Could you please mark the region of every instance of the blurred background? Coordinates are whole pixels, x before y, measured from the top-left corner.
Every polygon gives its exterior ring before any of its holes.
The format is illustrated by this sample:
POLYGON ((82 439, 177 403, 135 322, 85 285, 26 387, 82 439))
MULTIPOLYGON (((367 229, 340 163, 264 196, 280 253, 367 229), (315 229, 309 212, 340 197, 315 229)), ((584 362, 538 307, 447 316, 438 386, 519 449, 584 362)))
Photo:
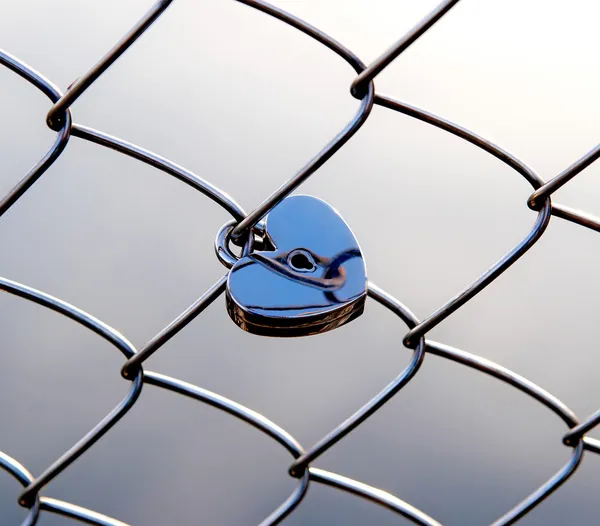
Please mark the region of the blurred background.
MULTIPOLYGON (((173 160, 227 191, 249 211, 292 175, 349 121, 359 105, 348 93, 354 72, 344 61, 300 32, 233 0, 178 0, 72 107, 74 121, 123 138, 173 160)), ((173 177, 109 150, 73 137, 63 155, 0 221, 0 274, 62 298, 112 325, 139 347, 186 308, 225 272, 212 252, 216 231, 231 217, 217 205, 173 177)), ((423 319, 483 272, 525 236, 537 217, 525 204, 531 188, 521 176, 491 156, 450 134, 378 106, 359 133, 299 190, 321 197, 337 208, 354 231, 365 254, 369 279, 405 303, 423 319)), ((433 111, 478 133, 518 155, 547 181, 599 141, 598 5, 588 0, 564 3, 535 0, 464 0, 375 80, 378 91, 433 111)), ((553 475, 572 454, 560 441, 566 427, 554 414, 515 389, 467 368, 428 355, 419 374, 388 404, 314 464, 389 491, 447 525, 488 525, 553 475)), ((249 426, 210 407, 148 385, 131 412, 93 448, 44 489, 44 493, 137 525, 256 525, 286 498, 296 483, 286 475, 290 457, 282 447, 249 426)), ((360 319, 325 335, 285 340, 262 338, 243 332, 229 320, 222 297, 149 360, 146 367, 210 389, 262 413, 309 447, 375 394, 404 368, 411 356, 400 342, 407 329, 389 312, 370 301, 360 319)), ((543 238, 513 267, 431 333, 431 338, 489 358, 540 384, 584 417, 599 407, 597 333, 599 234, 553 217, 543 238)), ((8 294, 1 294, 0 448, 38 475, 116 405, 130 385, 120 377, 121 354, 88 330, 52 312, 8 294)), ((95 62, 151 7, 148 0, 0 2, 0 46, 37 69, 64 89, 95 62)), ((431 0, 289 0, 275 3, 325 30, 369 63, 437 4, 431 0)), ((0 68, 0 191, 7 192, 46 151, 56 136, 44 124, 50 104, 44 95, 5 68, 0 68)), ((381 507, 315 483, 286 525, 393 525, 409 523, 381 507)), ((522 521, 522 525, 596 524, 600 459, 589 453, 572 479, 522 521)), ((599 214, 600 163, 595 163, 555 195, 555 201, 599 214)), ((10 475, 0 471, 0 525, 18 525, 25 515, 16 502, 20 487, 10 475)), ((69 520, 41 514, 41 526, 72 524, 69 520)))

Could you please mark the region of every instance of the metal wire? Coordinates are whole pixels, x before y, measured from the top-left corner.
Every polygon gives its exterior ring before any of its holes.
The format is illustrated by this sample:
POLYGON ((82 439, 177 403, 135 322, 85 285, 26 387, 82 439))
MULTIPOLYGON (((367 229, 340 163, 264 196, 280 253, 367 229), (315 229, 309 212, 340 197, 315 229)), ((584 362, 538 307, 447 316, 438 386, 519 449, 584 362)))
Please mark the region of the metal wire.
POLYGON ((553 215, 600 232, 600 219, 551 202, 552 194, 600 157, 600 144, 550 181, 544 182, 529 166, 498 146, 468 130, 441 117, 375 92, 373 79, 460 1, 445 0, 368 67, 352 52, 326 34, 300 19, 261 0, 238 0, 303 32, 343 58, 358 73, 351 85, 351 93, 362 101, 357 114, 319 153, 253 211, 248 214, 226 193, 184 168, 156 154, 123 140, 72 122, 70 107, 171 4, 173 0, 161 0, 102 58, 76 81, 64 94, 42 75, 7 52, 0 50, 0 62, 44 93, 53 103, 46 120, 49 127, 57 132, 54 145, 0 202, 0 216, 18 201, 63 152, 70 137, 74 136, 117 151, 148 164, 184 182, 222 206, 234 218, 217 234, 216 249, 218 258, 228 270, 236 259, 227 246, 228 241, 240 241, 251 229, 260 233, 260 220, 277 204, 311 176, 357 132, 367 119, 374 103, 430 124, 472 143, 511 167, 532 185, 533 191, 527 203, 538 215, 533 227, 523 240, 476 280, 421 322, 401 303, 373 284, 369 284, 368 296, 396 314, 408 329, 403 341, 406 347, 414 349, 411 361, 403 372, 371 400, 312 447, 305 449, 290 434, 262 415, 217 394, 168 376, 143 370, 143 363, 225 291, 227 274, 219 279, 210 289, 138 351, 125 337, 111 327, 76 307, 45 293, 5 278, 0 278, 0 289, 57 312, 86 327, 115 346, 125 357, 121 375, 131 382, 128 394, 106 417, 40 475, 35 478, 15 459, 0 451, 0 465, 24 487, 17 500, 30 511, 22 524, 34 526, 42 512, 56 513, 90 525, 125 526, 122 522, 76 505, 40 495, 44 487, 91 447, 121 419, 136 402, 144 385, 153 385, 210 405, 248 423, 287 449, 293 458, 288 472, 299 481, 292 494, 260 524, 267 525, 278 524, 300 504, 311 482, 328 485, 383 506, 417 524, 436 526, 442 524, 395 496, 357 481, 313 467, 312 463, 392 398, 414 377, 427 354, 433 354, 485 373, 516 388, 544 405, 564 421, 569 429, 561 441, 572 448, 572 458, 555 475, 493 523, 494 526, 513 524, 556 490, 575 472, 586 450, 600 454, 600 441, 584 436, 600 422, 600 410, 581 422, 563 402, 530 381, 484 358, 426 339, 426 334, 481 291, 519 259, 540 239, 553 215))

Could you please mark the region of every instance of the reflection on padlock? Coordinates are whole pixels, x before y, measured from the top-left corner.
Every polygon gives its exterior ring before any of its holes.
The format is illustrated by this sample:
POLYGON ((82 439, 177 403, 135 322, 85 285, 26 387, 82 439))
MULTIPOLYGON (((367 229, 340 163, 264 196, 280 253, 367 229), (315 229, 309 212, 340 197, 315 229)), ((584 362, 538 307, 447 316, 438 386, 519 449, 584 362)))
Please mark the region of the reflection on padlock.
POLYGON ((310 196, 299 195, 286 198, 267 215, 264 231, 273 250, 251 251, 234 264, 228 279, 226 299, 228 313, 238 326, 251 333, 269 336, 300 336, 324 332, 340 326, 363 313, 367 289, 366 269, 359 246, 352 232, 336 210, 320 199, 310 196))

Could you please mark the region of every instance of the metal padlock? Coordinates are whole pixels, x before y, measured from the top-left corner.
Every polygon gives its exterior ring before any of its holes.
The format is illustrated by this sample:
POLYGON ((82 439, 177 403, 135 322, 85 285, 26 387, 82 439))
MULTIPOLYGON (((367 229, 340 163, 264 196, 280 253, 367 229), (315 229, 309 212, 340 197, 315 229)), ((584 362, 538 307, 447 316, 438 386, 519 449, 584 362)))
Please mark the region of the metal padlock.
POLYGON ((304 195, 287 197, 269 213, 265 222, 265 243, 271 250, 250 251, 234 264, 228 277, 226 299, 228 314, 238 326, 251 333, 267 336, 291 337, 322 333, 338 327, 356 318, 363 312, 367 290, 366 268, 359 245, 353 233, 337 211, 321 199, 304 195))

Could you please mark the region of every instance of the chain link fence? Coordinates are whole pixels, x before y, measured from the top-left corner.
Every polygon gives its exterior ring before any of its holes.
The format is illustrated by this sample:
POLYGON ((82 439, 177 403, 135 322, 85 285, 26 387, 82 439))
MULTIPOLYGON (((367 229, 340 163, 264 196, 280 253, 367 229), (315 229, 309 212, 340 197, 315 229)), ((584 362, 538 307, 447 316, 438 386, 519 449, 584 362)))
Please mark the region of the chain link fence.
MULTIPOLYGON (((372 283, 368 287, 368 296, 394 313, 408 329, 402 343, 413 352, 408 366, 376 396, 313 446, 305 448, 290 434, 262 415, 238 403, 186 382, 143 369, 143 362, 189 323, 225 291, 227 273, 204 294, 141 349, 137 349, 119 332, 91 315, 55 297, 2 277, 0 283, 2 290, 55 311, 86 327, 116 347, 125 357, 121 375, 131 383, 128 394, 112 411, 76 444, 39 475, 35 477, 14 458, 0 451, 0 465, 24 487, 17 500, 30 511, 22 525, 34 525, 41 513, 56 513, 88 524, 122 526, 123 522, 73 504, 42 495, 43 488, 90 448, 122 418, 136 402, 144 385, 153 385, 208 404, 250 424, 283 446, 293 458, 288 473, 298 481, 292 494, 261 523, 266 525, 279 523, 301 503, 311 482, 328 485, 378 504, 418 524, 437 525, 441 523, 398 497, 360 482, 313 466, 318 457, 358 426, 401 390, 417 373, 427 353, 443 357, 503 381, 540 402, 566 423, 567 431, 561 441, 573 450, 570 460, 551 478, 492 524, 505 525, 516 522, 559 488, 577 469, 585 451, 600 453, 600 441, 584 436, 600 422, 600 411, 582 420, 560 400, 525 378, 484 358, 426 339, 426 334, 480 292, 519 259, 540 239, 553 215, 600 232, 600 219, 550 201, 553 193, 600 157, 600 144, 548 182, 544 182, 529 166, 498 146, 460 126, 431 113, 376 92, 373 79, 460 1, 445 0, 368 67, 351 51, 320 30, 281 9, 260 0, 238 0, 243 3, 296 28, 328 48, 348 63, 358 73, 350 88, 353 96, 361 101, 357 115, 319 153, 253 211, 248 215, 234 199, 188 170, 148 150, 72 121, 70 107, 102 73, 118 59, 171 4, 173 0, 161 0, 102 58, 63 93, 41 74, 7 52, 0 50, 0 63, 42 91, 53 104, 47 116, 47 125, 57 133, 54 144, 40 160, 0 202, 0 216, 10 209, 61 155, 72 136, 115 150, 143 162, 184 182, 220 205, 232 215, 234 221, 229 223, 230 241, 239 240, 250 232, 260 231, 260 221, 275 206, 311 176, 357 132, 367 119, 374 104, 408 115, 466 140, 502 161, 524 177, 533 187, 527 206, 538 213, 535 223, 523 240, 476 280, 424 320, 418 320, 408 308, 372 283)), ((222 254, 223 236, 218 236, 215 245, 217 255, 222 254)))

